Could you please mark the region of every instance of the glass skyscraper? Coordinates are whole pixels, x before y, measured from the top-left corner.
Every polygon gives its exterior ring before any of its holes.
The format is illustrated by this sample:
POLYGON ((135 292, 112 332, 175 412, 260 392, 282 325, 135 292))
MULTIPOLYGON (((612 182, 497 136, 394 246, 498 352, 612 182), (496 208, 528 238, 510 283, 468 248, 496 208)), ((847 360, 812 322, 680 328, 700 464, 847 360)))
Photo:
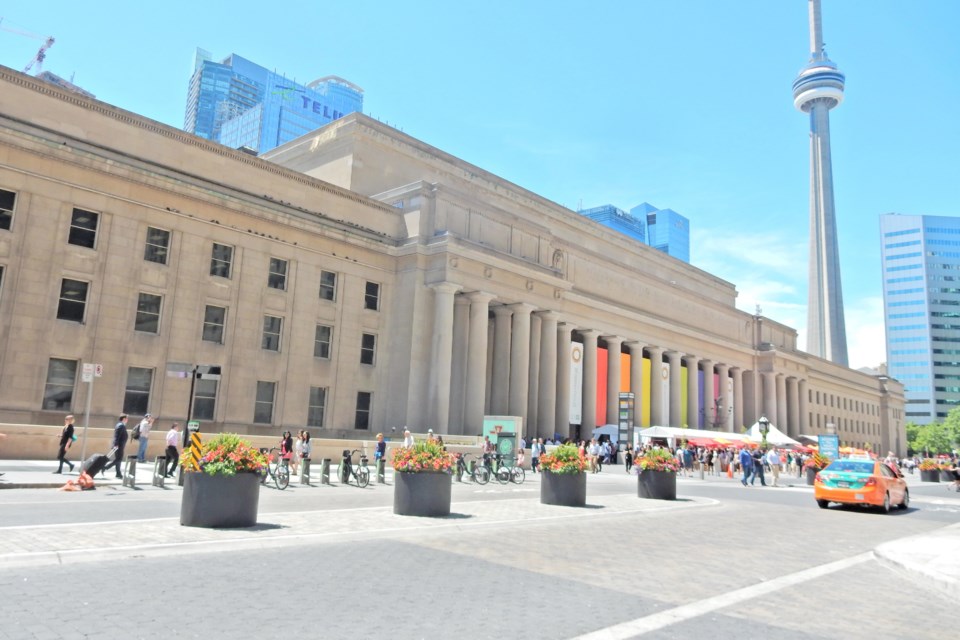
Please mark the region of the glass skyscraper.
POLYGON ((905 385, 907 421, 922 424, 941 421, 951 409, 960 405, 960 218, 950 217, 887 214, 880 217, 884 309, 888 373, 905 385))
POLYGON ((640 242, 644 243, 685 262, 689 263, 689 220, 669 209, 660 210, 647 203, 642 203, 627 212, 609 204, 587 209, 581 209, 577 212, 640 242))
POLYGON ((190 82, 186 108, 184 130, 234 148, 244 147, 263 153, 320 127, 351 112, 363 110, 363 91, 355 85, 338 77, 330 76, 302 85, 234 54, 219 62, 213 62, 210 53, 197 49, 195 70, 190 82))

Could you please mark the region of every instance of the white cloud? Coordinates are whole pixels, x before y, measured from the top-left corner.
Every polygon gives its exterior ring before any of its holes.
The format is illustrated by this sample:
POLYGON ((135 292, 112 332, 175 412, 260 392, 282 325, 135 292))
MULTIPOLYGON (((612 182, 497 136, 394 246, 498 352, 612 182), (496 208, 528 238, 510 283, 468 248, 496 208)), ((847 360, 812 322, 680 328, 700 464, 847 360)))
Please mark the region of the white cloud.
POLYGON ((849 301, 844 303, 846 328, 848 345, 848 358, 851 368, 875 367, 886 360, 883 303, 881 296, 872 296, 849 301))

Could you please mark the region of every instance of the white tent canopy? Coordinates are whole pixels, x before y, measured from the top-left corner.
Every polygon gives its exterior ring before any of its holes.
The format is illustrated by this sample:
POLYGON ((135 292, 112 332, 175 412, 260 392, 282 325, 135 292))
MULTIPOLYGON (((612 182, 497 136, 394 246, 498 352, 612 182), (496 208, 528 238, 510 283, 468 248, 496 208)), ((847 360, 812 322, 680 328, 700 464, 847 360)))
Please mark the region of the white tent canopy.
POLYGON ((658 426, 654 426, 649 428, 641 430, 638 434, 643 438, 655 438, 676 439, 691 438, 722 439, 730 441, 744 441, 746 434, 739 434, 720 431, 658 426))
POLYGON ((592 438, 598 438, 602 435, 606 435, 615 442, 619 439, 619 425, 607 424, 593 429, 592 438))
MULTIPOLYGON (((773 423, 768 424, 768 430, 766 438, 767 443, 774 446, 780 446, 799 445, 799 442, 791 438, 778 429, 773 423)), ((746 439, 752 442, 762 442, 763 438, 758 422, 755 422, 750 428, 745 435, 746 439)))

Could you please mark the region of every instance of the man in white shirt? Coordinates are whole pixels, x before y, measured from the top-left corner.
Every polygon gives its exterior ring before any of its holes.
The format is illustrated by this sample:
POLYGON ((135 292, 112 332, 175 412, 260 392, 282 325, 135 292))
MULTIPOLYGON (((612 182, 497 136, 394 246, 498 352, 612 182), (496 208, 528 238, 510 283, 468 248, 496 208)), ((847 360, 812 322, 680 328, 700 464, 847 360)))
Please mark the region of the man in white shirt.
POLYGON ((155 419, 149 412, 138 425, 139 431, 139 439, 138 462, 142 463, 146 462, 145 456, 147 450, 149 434, 155 419))
POLYGON ((179 445, 181 440, 179 423, 174 422, 166 435, 166 448, 167 468, 164 475, 168 478, 172 478, 179 460, 179 445))
POLYGON ((404 434, 403 447, 412 447, 414 444, 414 439, 411 433, 408 429, 404 429, 404 434))
POLYGON ((773 481, 772 486, 778 486, 778 480, 780 472, 781 459, 779 454, 775 448, 771 448, 767 453, 764 461, 770 466, 773 476, 773 481))

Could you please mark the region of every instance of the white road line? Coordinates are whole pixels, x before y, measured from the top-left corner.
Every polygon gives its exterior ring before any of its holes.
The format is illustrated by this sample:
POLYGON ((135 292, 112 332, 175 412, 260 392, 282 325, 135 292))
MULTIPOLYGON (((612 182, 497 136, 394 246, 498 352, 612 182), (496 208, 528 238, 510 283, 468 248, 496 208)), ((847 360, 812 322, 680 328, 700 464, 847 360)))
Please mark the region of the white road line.
POLYGON ((711 612, 747 601, 754 601, 758 598, 775 591, 816 579, 867 561, 874 557, 873 552, 867 552, 846 559, 814 567, 730 592, 615 625, 576 637, 572 640, 615 640, 631 638, 667 627, 711 612))

